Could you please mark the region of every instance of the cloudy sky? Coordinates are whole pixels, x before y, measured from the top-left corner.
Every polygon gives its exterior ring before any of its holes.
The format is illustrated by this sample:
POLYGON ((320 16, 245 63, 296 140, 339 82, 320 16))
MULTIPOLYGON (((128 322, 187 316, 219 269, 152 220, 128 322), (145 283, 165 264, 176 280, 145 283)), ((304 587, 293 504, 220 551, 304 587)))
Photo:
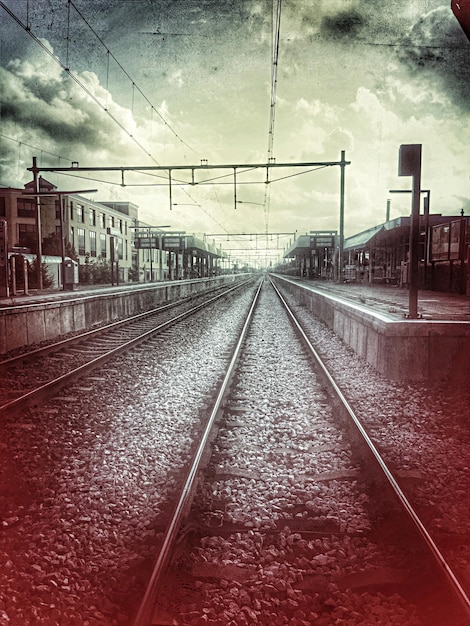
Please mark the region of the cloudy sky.
MULTIPOLYGON (((0 3, 0 185, 21 186, 29 180, 33 154, 41 167, 68 167, 73 160, 90 167, 108 166, 199 165, 204 158, 212 165, 266 163, 268 158, 277 0, 72 0, 9 0, 0 3)), ((423 145, 422 187, 431 189, 431 211, 446 214, 470 213, 470 44, 450 9, 450 0, 282 0, 280 23, 272 150, 276 163, 337 162, 343 149, 350 164, 346 169, 345 233, 346 237, 384 221, 387 199, 391 198, 391 217, 409 214, 411 198, 408 194, 390 195, 389 189, 410 189, 411 179, 398 177, 399 144, 418 143, 423 145)), ((339 167, 271 169, 272 183, 265 185, 265 169, 237 175, 237 204, 235 209, 232 171, 210 170, 204 177, 215 179, 211 185, 172 185, 173 208, 161 171, 126 176, 126 187, 116 175, 94 172, 91 182, 56 173, 43 175, 61 189, 99 188, 93 199, 132 201, 140 207, 140 218, 151 224, 169 224, 193 233, 282 232, 339 229, 339 167)), ((190 174, 173 174, 177 180, 190 180, 190 174)))

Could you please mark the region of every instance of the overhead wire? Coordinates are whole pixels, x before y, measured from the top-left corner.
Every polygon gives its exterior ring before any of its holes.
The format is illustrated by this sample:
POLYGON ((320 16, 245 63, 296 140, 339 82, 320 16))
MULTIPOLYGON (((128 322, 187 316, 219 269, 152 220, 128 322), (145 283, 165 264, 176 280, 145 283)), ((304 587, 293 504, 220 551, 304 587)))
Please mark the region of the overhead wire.
POLYGON ((77 14, 93 34, 106 51, 108 58, 108 72, 109 70, 109 56, 113 60, 131 83, 134 92, 135 88, 151 108, 151 111, 155 111, 164 124, 175 136, 179 140, 181 144, 185 146, 197 155, 197 151, 182 139, 177 132, 168 122, 153 104, 143 91, 137 84, 116 57, 109 49, 106 44, 77 7, 72 0, 68 0, 68 6, 73 7, 77 14))
MULTIPOLYGON (((63 71, 79 85, 85 92, 120 128, 155 164, 160 165, 150 152, 110 111, 108 107, 108 94, 104 106, 80 79, 77 75, 70 71, 70 50, 69 46, 70 36, 70 7, 72 7, 104 48, 107 56, 106 85, 106 91, 109 91, 109 66, 111 57, 131 83, 132 87, 132 113, 134 108, 135 93, 136 89, 150 106, 151 114, 156 113, 164 124, 165 128, 171 131, 181 144, 198 154, 196 150, 183 140, 175 130, 161 114, 106 45, 90 24, 72 1, 68 0, 66 58, 65 63, 56 55, 32 32, 29 20, 29 10, 27 17, 27 24, 23 23, 21 19, 2 2, 0 2, 0 7, 4 9, 17 24, 61 67, 63 71)), ((201 207, 206 214, 219 226, 223 228, 216 218, 209 212, 201 207)), ((181 190, 192 200, 194 200, 186 190, 181 190)), ((108 181, 100 181, 106 184, 115 184, 108 181)), ((19 145, 24 142, 10 138, 14 141, 18 141, 19 145)), ((65 158, 58 155, 53 155, 60 159, 65 158)), ((219 205, 221 201, 217 198, 219 205)))
MULTIPOLYGON (((273 0, 272 31, 271 43, 272 47, 271 72, 270 109, 270 114, 268 136, 267 160, 268 164, 274 160, 274 137, 276 110, 278 75, 280 36, 281 18, 281 8, 282 0, 273 0)), ((270 187, 267 172, 266 180, 264 202, 265 226, 266 235, 269 230, 270 198, 270 187)))
MULTIPOLYGON (((134 108, 135 90, 140 94, 149 105, 151 109, 151 115, 155 112, 164 124, 165 128, 171 131, 180 142, 180 143, 188 148, 197 155, 199 153, 182 139, 176 131, 161 114, 149 99, 114 55, 109 49, 101 38, 81 12, 76 6, 72 0, 68 0, 68 5, 73 7, 73 8, 85 24, 104 48, 105 48, 108 56, 108 74, 109 72, 109 58, 110 56, 124 74, 132 83, 132 113, 134 108)), ((210 218, 220 226, 219 222, 208 212, 203 209, 210 218)), ((183 189, 183 192, 192 200, 194 200, 188 192, 183 189)), ((220 206, 220 201, 217 196, 216 196, 220 206)), ((152 125, 153 116, 150 120, 152 125)))

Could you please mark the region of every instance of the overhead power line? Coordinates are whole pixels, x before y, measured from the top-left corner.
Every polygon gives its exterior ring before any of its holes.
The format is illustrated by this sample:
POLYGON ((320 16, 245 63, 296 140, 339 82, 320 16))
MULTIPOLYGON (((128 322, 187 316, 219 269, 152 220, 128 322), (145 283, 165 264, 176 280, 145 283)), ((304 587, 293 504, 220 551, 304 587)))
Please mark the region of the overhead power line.
MULTIPOLYGON (((134 97, 134 91, 137 91, 149 105, 151 109, 151 112, 155 112, 165 125, 174 135, 180 142, 180 143, 188 148, 197 155, 199 153, 183 140, 176 131, 161 114, 123 66, 115 56, 109 49, 105 43, 91 25, 74 3, 72 0, 68 0, 68 6, 73 8, 78 15, 93 34, 106 51, 108 68, 107 72, 109 76, 109 58, 111 58, 131 83, 134 97)), ((70 34, 68 30, 67 35, 67 58, 68 56, 68 45, 70 38, 70 34)), ((69 20, 68 22, 68 28, 69 29, 69 20)))
MULTIPOLYGON (((277 92, 277 82, 279 58, 280 31, 281 19, 281 0, 273 0, 272 37, 272 51, 271 74, 270 114, 268 137, 268 142, 267 159, 268 163, 274 161, 274 134, 277 92)), ((265 223, 266 233, 269 229, 270 195, 270 188, 268 178, 266 180, 264 203, 265 223)))
MULTIPOLYGON (((25 24, 21 19, 2 2, 0 2, 0 7, 6 11, 10 16, 62 69, 71 78, 82 88, 85 92, 112 120, 154 163, 158 164, 158 162, 148 150, 124 125, 116 116, 112 114, 106 104, 102 104, 100 101, 75 73, 70 70, 69 63, 69 53, 68 42, 70 38, 69 31, 67 34, 67 50, 65 63, 45 45, 43 41, 32 32, 29 23, 25 24)), ((137 89, 142 96, 151 107, 151 112, 157 113, 165 125, 177 138, 180 142, 194 152, 196 151, 186 143, 182 139, 159 112, 111 52, 88 23, 72 2, 67 3, 74 8, 90 30, 97 38, 106 51, 108 62, 110 57, 115 61, 131 83, 133 90, 137 89)))

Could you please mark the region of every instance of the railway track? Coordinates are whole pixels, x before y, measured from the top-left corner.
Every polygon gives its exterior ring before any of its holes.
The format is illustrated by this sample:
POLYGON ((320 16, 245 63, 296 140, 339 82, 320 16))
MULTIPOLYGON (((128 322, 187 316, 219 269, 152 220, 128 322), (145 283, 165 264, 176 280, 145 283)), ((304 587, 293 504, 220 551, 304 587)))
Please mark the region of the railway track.
POLYGON ((340 624, 461 625, 470 623, 470 608, 468 596, 356 416, 301 329, 291 310, 288 315, 269 284, 261 284, 208 419, 159 550, 144 598, 134 617, 133 626, 212 624, 227 625, 275 624, 296 626, 340 624))
POLYGON ((243 287, 246 281, 229 288, 220 288, 210 293, 204 293, 167 304, 125 319, 43 346, 0 361, 0 415, 20 411, 43 400, 108 362, 116 356, 132 349, 209 305, 243 287))

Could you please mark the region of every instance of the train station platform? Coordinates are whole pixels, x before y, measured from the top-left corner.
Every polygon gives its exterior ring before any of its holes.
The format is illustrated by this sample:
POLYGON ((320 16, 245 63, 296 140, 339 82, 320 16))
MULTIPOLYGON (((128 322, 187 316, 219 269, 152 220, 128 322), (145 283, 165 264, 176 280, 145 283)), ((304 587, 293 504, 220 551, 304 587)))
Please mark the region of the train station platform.
POLYGON ((32 291, 28 295, 21 294, 6 298, 0 298, 0 355, 16 349, 54 339, 58 336, 91 328, 99 324, 109 323, 150 309, 156 306, 183 298, 213 288, 232 283, 247 275, 223 275, 205 278, 145 283, 130 283, 112 286, 92 285, 81 286, 73 291, 32 291))
POLYGON ((409 295, 407 289, 383 285, 373 285, 357 283, 339 283, 324 281, 315 281, 273 274, 275 282, 293 295, 319 318, 352 349, 376 369, 392 380, 409 381, 450 382, 468 389, 470 378, 470 297, 455 294, 429 291, 418 291, 418 319, 409 319, 409 295))
MULTIPOLYGON (((364 305, 369 308, 388 316, 392 319, 403 319, 407 317, 409 309, 409 298, 408 289, 384 285, 371 285, 367 282, 361 283, 339 283, 331 281, 316 281, 301 279, 294 279, 303 285, 328 292, 342 298, 364 305)), ((470 321, 470 296, 442 292, 421 290, 418 294, 418 314, 420 319, 452 321, 470 321)))

